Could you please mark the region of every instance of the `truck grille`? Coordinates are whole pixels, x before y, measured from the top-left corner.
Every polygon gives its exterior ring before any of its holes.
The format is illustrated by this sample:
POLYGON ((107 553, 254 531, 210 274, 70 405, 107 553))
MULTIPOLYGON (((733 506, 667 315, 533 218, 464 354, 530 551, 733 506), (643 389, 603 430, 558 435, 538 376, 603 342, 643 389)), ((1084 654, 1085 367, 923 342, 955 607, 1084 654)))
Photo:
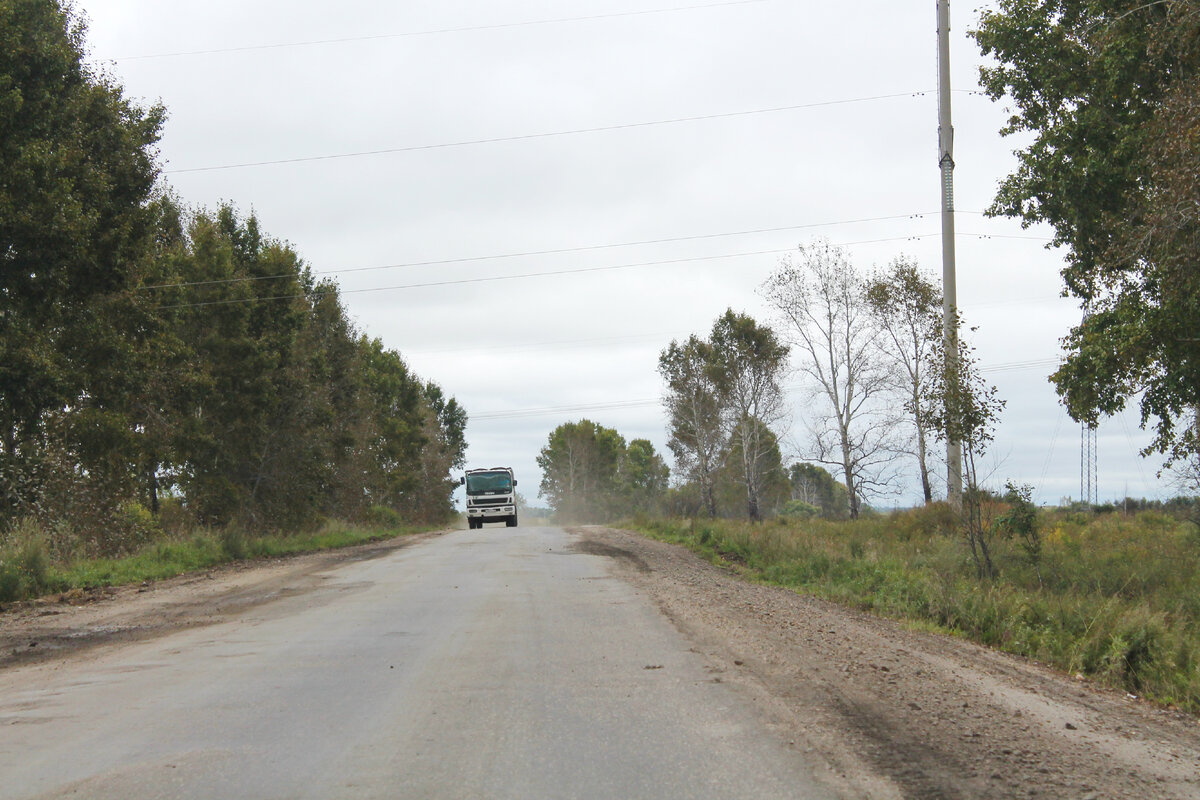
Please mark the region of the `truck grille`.
POLYGON ((511 505, 511 499, 508 497, 497 497, 493 498, 480 498, 472 501, 472 505, 476 507, 489 507, 496 506, 511 505))

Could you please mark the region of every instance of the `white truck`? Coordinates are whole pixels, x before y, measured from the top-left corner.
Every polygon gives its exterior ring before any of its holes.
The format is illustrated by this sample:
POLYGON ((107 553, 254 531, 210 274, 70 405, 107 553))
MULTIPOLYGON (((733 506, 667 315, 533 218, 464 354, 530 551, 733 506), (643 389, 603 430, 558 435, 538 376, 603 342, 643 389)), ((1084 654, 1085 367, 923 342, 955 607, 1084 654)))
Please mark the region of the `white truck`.
POLYGON ((467 470, 460 482, 466 488, 466 509, 469 528, 473 529, 481 527, 485 522, 505 522, 507 527, 516 527, 518 522, 518 513, 516 501, 516 481, 511 467, 491 467, 493 468, 467 470))

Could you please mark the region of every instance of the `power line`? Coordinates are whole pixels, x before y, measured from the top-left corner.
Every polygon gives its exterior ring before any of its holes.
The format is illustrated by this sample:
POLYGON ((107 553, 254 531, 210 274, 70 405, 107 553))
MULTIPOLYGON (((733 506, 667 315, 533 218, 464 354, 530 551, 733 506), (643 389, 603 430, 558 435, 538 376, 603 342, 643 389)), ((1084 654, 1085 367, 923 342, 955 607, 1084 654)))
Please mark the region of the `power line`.
POLYGON ((496 420, 547 415, 581 411, 586 412, 600 410, 606 410, 636 408, 661 404, 661 398, 597 403, 511 410, 478 414, 470 417, 470 421, 496 420))
POLYGON ((429 144, 332 154, 199 167, 164 170, 162 174, 182 174, 323 161, 452 148, 521 141, 667 125, 713 120, 877 101, 907 97, 920 96, 922 92, 906 92, 847 99, 815 102, 795 105, 647 121, 547 132, 429 144))
POLYGON ((602 20, 616 18, 662 14, 763 3, 770 0, 730 0, 724 2, 583 16, 436 29, 317 40, 241 46, 118 57, 112 60, 117 62, 219 54, 349 43, 473 32, 602 20))
POLYGON ((406 350, 405 355, 410 357, 421 356, 446 355, 465 353, 477 354, 482 353, 510 353, 556 349, 569 346, 582 345, 616 344, 647 341, 651 340, 660 341, 667 337, 675 338, 684 335, 677 332, 657 332, 620 336, 598 337, 581 339, 551 340, 507 344, 484 347, 477 346, 411 350, 406 350))
POLYGON ((1055 357, 1002 363, 989 366, 981 366, 978 371, 982 373, 993 372, 1003 372, 1048 367, 1056 367, 1060 365, 1062 359, 1055 357))
MULTIPOLYGON (((662 403, 662 398, 654 398, 567 405, 516 409, 483 413, 471 416, 471 421, 503 420, 575 412, 586 412, 600 410, 628 409, 652 406, 662 403)), ((991 372, 1030 368, 1047 364, 1058 364, 1058 358, 1004 363, 989 367, 981 367, 980 372, 991 372)), ((790 391, 799 391, 806 387, 796 386, 785 387, 790 391)))
MULTIPOLYGON (((689 257, 614 265, 522 273, 510 275, 488 276, 354 289, 337 289, 261 297, 227 298, 218 300, 160 306, 163 310, 324 297, 333 294, 359 294, 375 292, 438 287, 534 278, 581 274, 735 258, 769 255, 779 255, 791 252, 793 247, 704 256, 689 257)), ((917 241, 936 237, 941 234, 931 233, 896 237, 888 237, 839 243, 834 246, 843 247, 901 241, 917 241)))
POLYGON ((210 301, 162 306, 164 310, 169 309, 188 308, 281 300, 287 300, 326 296, 332 294, 354 294, 381 291, 448 286, 563 275, 579 274, 723 259, 764 255, 774 255, 790 252, 789 248, 694 257, 616 265, 526 273, 511 275, 480 277, 357 289, 323 291, 265 297, 232 298, 210 301))
MULTIPOLYGON (((511 258, 566 254, 607 249, 702 240, 827 227, 904 219, 921 219, 932 212, 915 213, 776 227, 635 241, 497 254, 479 256, 400 263, 314 272, 316 276, 357 273, 361 272, 478 262, 511 258)), ((260 276, 249 276, 210 280, 160 284, 138 287, 144 290, 227 284, 296 277, 294 272, 260 276)), ((959 212, 964 213, 983 213, 979 212, 959 212)))

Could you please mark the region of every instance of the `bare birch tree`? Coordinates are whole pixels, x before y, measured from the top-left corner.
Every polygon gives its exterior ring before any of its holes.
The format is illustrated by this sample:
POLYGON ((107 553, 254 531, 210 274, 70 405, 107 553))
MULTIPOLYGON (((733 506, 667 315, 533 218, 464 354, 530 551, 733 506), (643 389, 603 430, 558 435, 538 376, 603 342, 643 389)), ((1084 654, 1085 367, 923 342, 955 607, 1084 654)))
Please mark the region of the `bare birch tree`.
POLYGON ((933 495, 928 464, 928 440, 931 428, 925 389, 936 366, 934 360, 937 343, 942 334, 942 295, 936 284, 923 273, 915 262, 901 256, 893 260, 885 271, 873 274, 866 285, 866 299, 890 346, 884 351, 892 359, 914 433, 912 443, 919 468, 921 485, 925 503, 932 503, 933 495))
POLYGON ((865 299, 864 282, 844 251, 826 242, 815 242, 784 258, 777 269, 760 287, 760 292, 781 316, 796 351, 795 368, 811 382, 815 397, 824 400, 811 410, 816 414, 807 420, 814 437, 813 460, 839 468, 848 494, 850 517, 857 518, 865 497, 881 492, 894 480, 893 465, 898 455, 894 440, 898 420, 887 402, 894 390, 895 378, 891 363, 881 352, 882 334, 865 299))

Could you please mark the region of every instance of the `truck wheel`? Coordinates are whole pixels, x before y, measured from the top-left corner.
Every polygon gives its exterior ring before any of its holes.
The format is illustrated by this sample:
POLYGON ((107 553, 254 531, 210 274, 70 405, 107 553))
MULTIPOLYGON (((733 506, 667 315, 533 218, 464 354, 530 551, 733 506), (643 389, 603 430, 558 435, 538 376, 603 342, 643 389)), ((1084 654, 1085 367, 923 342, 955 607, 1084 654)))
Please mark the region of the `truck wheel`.
POLYGON ((513 516, 506 519, 506 527, 517 527, 518 520, 516 515, 513 516))

